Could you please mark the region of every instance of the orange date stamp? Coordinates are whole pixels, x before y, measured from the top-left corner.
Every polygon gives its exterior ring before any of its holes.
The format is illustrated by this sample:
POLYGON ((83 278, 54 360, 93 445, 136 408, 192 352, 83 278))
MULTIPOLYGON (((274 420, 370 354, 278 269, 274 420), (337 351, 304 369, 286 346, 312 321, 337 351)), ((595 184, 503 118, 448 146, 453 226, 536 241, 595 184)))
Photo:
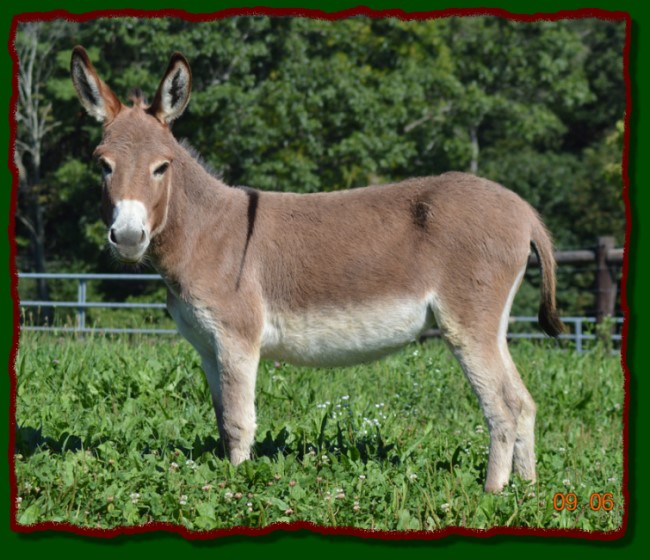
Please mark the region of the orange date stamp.
MULTIPOLYGON (((577 509, 579 505, 579 501, 577 496, 574 492, 566 493, 556 492, 553 497, 553 506, 556 511, 563 511, 561 510, 573 511, 577 509)), ((608 512, 614 509, 615 505, 612 493, 592 493, 589 498, 589 506, 592 511, 604 511, 608 512)))

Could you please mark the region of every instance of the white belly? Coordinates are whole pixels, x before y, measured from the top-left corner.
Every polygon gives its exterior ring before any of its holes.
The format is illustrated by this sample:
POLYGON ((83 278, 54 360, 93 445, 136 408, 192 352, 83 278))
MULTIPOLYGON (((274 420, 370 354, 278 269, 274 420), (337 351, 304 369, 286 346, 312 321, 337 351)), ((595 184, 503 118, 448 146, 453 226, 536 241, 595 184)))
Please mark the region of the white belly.
POLYGON ((433 316, 428 302, 423 300, 407 300, 401 299, 390 303, 353 305, 342 307, 333 307, 301 313, 282 313, 267 311, 262 340, 261 357, 284 361, 297 365, 320 366, 341 366, 370 361, 391 353, 417 338, 433 324, 433 316))

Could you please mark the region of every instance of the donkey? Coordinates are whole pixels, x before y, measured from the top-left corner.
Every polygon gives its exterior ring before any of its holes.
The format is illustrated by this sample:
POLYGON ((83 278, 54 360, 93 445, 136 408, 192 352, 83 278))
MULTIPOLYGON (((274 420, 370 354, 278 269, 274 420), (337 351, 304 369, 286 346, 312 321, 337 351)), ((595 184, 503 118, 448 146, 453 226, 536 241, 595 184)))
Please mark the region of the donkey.
POLYGON ((379 358, 416 339, 435 322, 477 395, 489 428, 490 446, 485 491, 499 493, 508 482, 512 468, 524 479, 535 481, 534 427, 536 408, 509 353, 506 336, 511 306, 524 274, 532 246, 542 266, 539 326, 553 337, 564 330, 555 307, 555 264, 550 236, 533 208, 510 190, 488 180, 458 172, 338 192, 310 194, 263 192, 245 187, 229 187, 202 167, 191 149, 176 141, 169 128, 189 104, 192 78, 188 61, 179 53, 173 54, 150 106, 137 92, 126 107, 100 78, 83 48, 77 45, 71 55, 71 77, 84 110, 103 124, 103 138, 94 153, 103 174, 102 215, 108 229, 107 242, 117 258, 126 263, 139 263, 146 255, 167 283, 167 307, 182 334, 199 353, 212 396, 219 432, 234 466, 248 459, 256 431, 255 384, 260 357, 311 366, 349 365, 379 358))

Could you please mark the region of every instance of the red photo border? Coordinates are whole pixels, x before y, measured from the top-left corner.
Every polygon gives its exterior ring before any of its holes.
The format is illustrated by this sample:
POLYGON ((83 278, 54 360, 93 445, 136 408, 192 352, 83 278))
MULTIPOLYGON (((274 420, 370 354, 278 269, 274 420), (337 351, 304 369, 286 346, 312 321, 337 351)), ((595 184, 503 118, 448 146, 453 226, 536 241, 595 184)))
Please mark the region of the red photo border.
POLYGON ((13 337, 10 358, 10 428, 8 456, 10 471, 10 529, 18 533, 29 533, 52 530, 87 536, 105 538, 161 531, 176 533, 189 540, 203 540, 232 535, 259 536, 278 531, 298 531, 304 529, 324 535, 343 535, 382 540, 436 540, 451 535, 457 535, 484 538, 499 535, 513 535, 551 537, 569 537, 585 540, 611 541, 622 538, 627 530, 630 504, 629 485, 629 436, 630 374, 626 361, 629 313, 626 288, 629 266, 629 244, 631 232, 631 217, 628 166, 629 162, 630 118, 632 111, 631 89, 629 67, 632 22, 629 12, 591 8, 558 11, 553 13, 518 14, 499 8, 452 8, 440 10, 407 12, 400 9, 387 9, 375 10, 365 7, 357 7, 330 13, 317 9, 256 7, 252 8, 230 8, 212 13, 193 13, 176 9, 151 10, 133 9, 99 10, 78 14, 63 10, 25 13, 13 17, 10 30, 9 49, 13 65, 8 165, 13 175, 9 222, 11 290, 13 305, 13 337), (351 527, 327 527, 308 522, 274 523, 262 528, 235 527, 205 531, 194 531, 169 523, 156 522, 138 526, 128 526, 111 529, 82 528, 68 523, 52 522, 23 525, 17 523, 17 490, 14 452, 16 428, 16 375, 14 366, 18 349, 19 331, 19 300, 17 287, 16 246, 14 238, 18 183, 18 171, 13 158, 17 126, 15 117, 18 92, 18 62, 14 44, 17 28, 21 23, 59 19, 82 22, 103 17, 130 17, 147 18, 174 17, 193 22, 213 21, 234 16, 269 16, 302 17, 332 21, 357 16, 373 18, 395 18, 407 21, 472 16, 494 16, 520 22, 553 21, 568 19, 594 18, 613 21, 625 21, 626 33, 623 55, 626 102, 623 156, 622 160, 623 192, 626 216, 626 233, 621 286, 621 304, 624 316, 622 335, 621 362, 624 373, 623 449, 624 457, 623 492, 625 500, 623 522, 619 529, 607 532, 572 529, 558 529, 507 527, 493 527, 489 529, 471 529, 463 527, 449 527, 434 531, 379 531, 359 529, 351 527))

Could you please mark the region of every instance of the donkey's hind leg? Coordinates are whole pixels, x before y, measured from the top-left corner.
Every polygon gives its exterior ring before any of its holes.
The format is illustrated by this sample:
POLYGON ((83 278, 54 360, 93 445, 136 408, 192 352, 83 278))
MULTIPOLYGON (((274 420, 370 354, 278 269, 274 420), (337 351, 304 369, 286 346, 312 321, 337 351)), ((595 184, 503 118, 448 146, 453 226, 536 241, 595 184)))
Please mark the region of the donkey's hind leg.
POLYGON ((434 311, 443 336, 460 363, 478 399, 487 422, 490 436, 490 447, 485 491, 500 492, 508 482, 514 461, 519 474, 530 479, 534 479, 534 429, 535 406, 518 373, 508 351, 506 337, 508 320, 513 298, 524 274, 522 270, 513 272, 509 282, 502 282, 503 289, 495 293, 494 288, 483 284, 483 289, 478 289, 469 282, 459 293, 464 294, 461 298, 439 302, 434 311))
POLYGON ((451 339, 447 339, 455 356, 459 361, 478 399, 487 423, 490 436, 490 444, 485 491, 490 492, 499 492, 508 483, 512 467, 519 420, 522 409, 522 400, 517 389, 513 384, 505 368, 496 344, 491 346, 461 345, 455 344, 451 339))
POLYGON ((521 401, 521 410, 517 423, 517 427, 513 461, 515 471, 522 479, 534 482, 536 477, 535 434, 534 434, 536 411, 536 406, 534 401, 524 384, 506 346, 504 357, 511 381, 516 390, 521 401))

